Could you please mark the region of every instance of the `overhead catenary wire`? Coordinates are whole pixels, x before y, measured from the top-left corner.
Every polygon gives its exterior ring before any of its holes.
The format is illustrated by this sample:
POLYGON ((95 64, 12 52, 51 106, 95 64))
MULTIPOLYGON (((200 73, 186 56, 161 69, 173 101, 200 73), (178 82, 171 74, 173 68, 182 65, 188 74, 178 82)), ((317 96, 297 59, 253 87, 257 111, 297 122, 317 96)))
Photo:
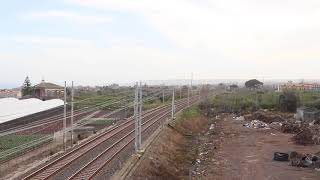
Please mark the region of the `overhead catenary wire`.
MULTIPOLYGON (((150 97, 144 99, 144 102, 157 98, 158 98, 160 97, 156 97, 163 92, 161 91, 159 92, 157 93, 158 92, 152 93, 154 94, 150 97)), ((37 142, 37 140, 36 140, 32 142, 37 142)), ((41 140, 40 138, 39 141, 41 140)), ((150 93, 149 95, 151 95, 150 93)))
MULTIPOLYGON (((102 107, 106 107, 112 105, 122 102, 125 98, 120 99, 122 100, 109 102, 100 103, 94 106, 86 108, 83 108, 82 111, 79 112, 79 110, 74 116, 74 117, 90 112, 94 110, 102 107)), ((61 121, 65 117, 61 117, 52 121, 46 122, 32 126, 24 128, 22 127, 21 129, 5 132, 0 134, 0 137, 3 136, 19 132, 24 131, 37 127, 41 126, 55 123, 61 121)), ((152 100, 162 92, 160 89, 159 91, 151 93, 149 93, 149 95, 153 95, 152 98, 147 98, 142 102, 148 102, 146 101, 152 100)), ((49 117, 51 118, 46 118, 46 120, 50 120, 53 118, 49 117)), ((69 115, 65 118, 69 118, 72 116, 70 115, 69 115)), ((132 105, 130 105, 126 107, 132 107, 132 105)), ((48 126, 47 128, 49 128, 48 126)))

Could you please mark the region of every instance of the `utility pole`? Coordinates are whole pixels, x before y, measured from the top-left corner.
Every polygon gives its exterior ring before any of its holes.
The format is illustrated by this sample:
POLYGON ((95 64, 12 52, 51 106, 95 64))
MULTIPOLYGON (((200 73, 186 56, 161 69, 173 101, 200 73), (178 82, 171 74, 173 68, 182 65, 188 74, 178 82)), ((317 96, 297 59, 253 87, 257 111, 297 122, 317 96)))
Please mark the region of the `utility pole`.
POLYGON ((201 100, 201 91, 202 87, 200 85, 199 92, 199 100, 201 100))
POLYGON ((143 105, 142 96, 142 84, 140 81, 140 89, 139 104, 139 132, 138 130, 139 136, 138 142, 139 144, 139 151, 141 147, 142 138, 141 135, 142 137, 141 132, 141 126, 142 118, 141 120, 142 110, 142 103, 143 105))
POLYGON ((139 126, 138 121, 139 123, 139 117, 138 112, 139 114, 138 96, 139 92, 138 87, 138 83, 136 83, 135 95, 134 102, 134 112, 135 128, 135 151, 138 151, 139 149, 138 136, 138 132, 139 130, 138 131, 139 126))
POLYGON ((172 101, 172 121, 174 119, 175 109, 175 92, 173 88, 172 101))
POLYGON ((190 105, 190 97, 189 86, 187 89, 187 93, 188 103, 188 108, 190 105))
POLYGON ((193 90, 192 92, 193 86, 193 73, 191 73, 191 96, 193 96, 193 90))
POLYGON ((124 120, 127 116, 127 100, 125 98, 124 103, 124 118, 123 118, 124 120))
POLYGON ((74 140, 73 133, 74 117, 74 82, 72 81, 71 96, 71 126, 70 124, 71 128, 71 147, 73 147, 73 138, 74 140))
POLYGON ((164 103, 164 97, 165 99, 164 91, 163 89, 162 92, 162 103, 164 103))
POLYGON ((182 89, 180 85, 180 95, 179 99, 183 98, 182 97, 182 89))
POLYGON ((67 92, 66 89, 66 80, 64 83, 64 112, 63 127, 63 139, 64 151, 66 151, 66 123, 67 119, 66 112, 67 114, 66 103, 67 92))

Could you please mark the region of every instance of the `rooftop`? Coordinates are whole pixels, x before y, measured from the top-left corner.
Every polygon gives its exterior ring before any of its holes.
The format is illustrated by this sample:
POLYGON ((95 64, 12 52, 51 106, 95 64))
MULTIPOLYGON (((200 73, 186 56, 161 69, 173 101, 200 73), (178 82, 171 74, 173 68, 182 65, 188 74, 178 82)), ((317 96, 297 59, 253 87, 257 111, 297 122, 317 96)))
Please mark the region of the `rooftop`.
POLYGON ((53 83, 49 83, 44 81, 43 79, 42 82, 39 84, 35 85, 35 88, 39 88, 52 89, 64 89, 64 87, 57 85, 53 83))

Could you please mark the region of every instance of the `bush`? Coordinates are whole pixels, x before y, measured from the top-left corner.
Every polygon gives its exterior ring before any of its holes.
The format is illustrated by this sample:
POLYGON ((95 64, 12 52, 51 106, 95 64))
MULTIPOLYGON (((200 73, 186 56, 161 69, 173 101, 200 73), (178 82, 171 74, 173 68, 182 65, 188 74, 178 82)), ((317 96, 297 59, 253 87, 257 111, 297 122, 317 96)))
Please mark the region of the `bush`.
POLYGON ((281 111, 286 112, 295 112, 298 106, 300 101, 299 102, 299 97, 295 92, 291 91, 285 91, 280 95, 279 100, 279 107, 281 111))

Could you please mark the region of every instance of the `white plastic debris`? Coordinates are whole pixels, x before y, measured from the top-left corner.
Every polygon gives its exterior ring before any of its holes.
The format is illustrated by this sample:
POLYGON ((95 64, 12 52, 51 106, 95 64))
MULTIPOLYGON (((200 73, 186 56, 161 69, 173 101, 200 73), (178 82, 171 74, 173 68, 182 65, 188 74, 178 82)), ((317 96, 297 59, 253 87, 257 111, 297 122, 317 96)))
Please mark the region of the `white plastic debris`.
POLYGON ((248 128, 263 129, 270 129, 268 125, 268 124, 258 120, 254 120, 249 123, 245 123, 244 126, 248 128))
POLYGON ((211 124, 210 128, 208 129, 213 130, 214 128, 214 124, 211 124))
POLYGON ((238 116, 240 117, 236 117, 235 120, 240 121, 244 121, 245 120, 244 116, 238 116))

